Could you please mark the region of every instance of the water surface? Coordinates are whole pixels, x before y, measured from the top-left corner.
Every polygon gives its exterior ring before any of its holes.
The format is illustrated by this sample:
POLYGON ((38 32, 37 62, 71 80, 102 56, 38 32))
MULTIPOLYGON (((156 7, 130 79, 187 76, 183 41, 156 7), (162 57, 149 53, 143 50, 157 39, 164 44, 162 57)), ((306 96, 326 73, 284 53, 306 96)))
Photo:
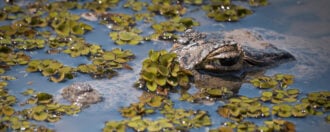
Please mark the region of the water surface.
MULTIPOLYGON (((263 36, 272 43, 290 52, 296 57, 296 61, 284 64, 266 71, 266 75, 272 75, 278 73, 289 73, 296 76, 295 84, 291 87, 299 88, 305 94, 316 91, 326 90, 330 90, 328 84, 330 80, 330 48, 330 15, 329 0, 269 0, 271 5, 264 7, 253 8, 254 14, 245 18, 238 22, 230 23, 227 22, 219 23, 207 18, 202 10, 194 10, 198 7, 192 6, 185 16, 193 17, 202 24, 194 29, 205 32, 213 32, 244 28, 262 33, 263 36)), ((51 93, 58 95, 60 89, 74 82, 88 82, 97 89, 101 91, 104 96, 105 100, 86 109, 75 116, 65 116, 61 121, 51 124, 44 124, 58 131, 82 132, 101 131, 104 126, 104 122, 111 120, 120 120, 124 119, 117 110, 121 107, 127 106, 133 102, 138 102, 138 98, 141 94, 141 91, 134 89, 132 85, 137 80, 143 59, 146 58, 150 49, 160 50, 161 49, 170 49, 172 43, 164 41, 157 41, 145 42, 137 46, 132 46, 128 45, 122 46, 115 45, 108 35, 110 31, 103 26, 92 22, 87 22, 95 28, 93 31, 85 35, 87 42, 100 44, 105 49, 109 50, 116 47, 132 50, 137 57, 129 63, 133 67, 134 71, 122 70, 119 71, 119 75, 111 79, 93 80, 87 75, 80 74, 77 78, 68 81, 64 83, 52 83, 38 73, 28 73, 24 72, 25 66, 16 66, 6 74, 15 76, 19 79, 9 82, 9 93, 19 96, 20 101, 27 99, 19 94, 27 88, 33 88, 38 91, 51 93), (26 85, 32 80, 33 85, 26 85)), ((322 116, 309 116, 305 118, 288 118, 288 120, 295 123, 298 131, 308 132, 309 131, 327 131, 330 127, 324 120, 324 115, 322 116)), ((224 104, 222 102, 218 102, 211 106, 193 104, 176 101, 175 108, 196 109, 201 109, 206 110, 210 113, 214 127, 197 129, 191 131, 205 131, 219 126, 221 122, 227 121, 216 113, 217 107, 224 104)), ((45 54, 46 48, 42 50, 27 52, 34 59, 38 59, 51 58, 59 60, 66 65, 75 66, 84 63, 91 63, 84 57, 72 58, 65 54, 53 55, 49 55, 45 54)), ((244 84, 240 90, 239 94, 251 97, 259 96, 258 91, 249 84, 244 84)), ((115 8, 113 12, 123 12, 122 8, 115 8)), ((180 97, 174 93, 171 98, 176 100, 180 97)), ((161 117, 159 115, 149 117, 156 119, 161 117)), ((261 120, 250 119, 260 124, 261 120)), ((144 28, 148 26, 142 25, 138 28, 144 28)), ((125 10, 126 14, 133 12, 125 10)), ((58 96, 59 101, 62 101, 58 96)))

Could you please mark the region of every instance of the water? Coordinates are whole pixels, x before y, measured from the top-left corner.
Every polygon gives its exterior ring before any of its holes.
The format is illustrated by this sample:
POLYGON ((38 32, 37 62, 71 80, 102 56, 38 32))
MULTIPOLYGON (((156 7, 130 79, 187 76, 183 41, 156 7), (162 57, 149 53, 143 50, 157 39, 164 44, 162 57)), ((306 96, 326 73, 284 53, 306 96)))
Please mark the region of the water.
MULTIPOLYGON (((198 7, 189 8, 188 12, 185 16, 193 17, 202 24, 194 29, 207 32, 245 28, 259 32, 263 32, 263 36, 276 45, 289 51, 298 59, 294 62, 286 63, 266 71, 266 75, 272 75, 276 73, 289 73, 296 76, 295 83, 290 87, 299 88, 304 94, 311 92, 325 90, 330 90, 328 84, 330 80, 330 59, 328 59, 330 51, 330 17, 328 14, 330 10, 327 6, 330 5, 330 0, 269 0, 271 4, 265 7, 251 8, 254 10, 254 14, 245 18, 238 22, 230 23, 217 23, 205 16, 203 11, 199 10, 194 10, 198 7)), ((143 59, 146 58, 149 50, 170 49, 171 42, 157 41, 145 42, 137 46, 132 46, 128 45, 122 46, 115 45, 108 36, 109 30, 102 25, 89 22, 95 29, 84 36, 88 42, 100 44, 104 49, 109 50, 116 47, 132 50, 137 57, 129 63, 134 69, 133 71, 123 70, 119 70, 119 75, 111 79, 93 80, 87 75, 80 75, 76 78, 63 83, 52 83, 38 73, 28 73, 24 72, 25 66, 15 66, 5 74, 17 77, 19 79, 9 82, 8 88, 10 93, 18 96, 19 101, 23 101, 27 98, 19 95, 27 88, 33 88, 38 91, 51 93, 58 95, 60 89, 74 82, 88 82, 103 93, 105 100, 84 110, 76 116, 65 116, 60 122, 49 124, 44 124, 58 131, 82 132, 101 131, 104 126, 104 122, 111 120, 120 120, 124 119, 117 110, 121 107, 126 106, 133 102, 138 102, 137 97, 141 96, 141 91, 136 90, 132 87, 133 83, 137 80, 143 59), (26 84, 32 81, 31 85, 26 84)), ((322 116, 311 116, 301 119, 288 119, 296 124, 297 131, 307 132, 310 131, 327 131, 330 127, 324 120, 324 115, 322 116)), ((27 52, 33 59, 50 58, 57 59, 67 65, 76 66, 82 63, 88 63, 87 57, 72 58, 65 54, 53 55, 48 55, 44 53, 47 49, 42 49, 37 51, 27 52)), ((218 102, 211 106, 200 105, 180 102, 176 101, 175 108, 198 109, 208 110, 212 118, 213 126, 209 128, 219 127, 221 122, 227 121, 216 113, 217 106, 224 104, 218 102)), ((258 96, 258 91, 249 84, 243 84, 239 94, 251 97, 258 96)), ((210 128, 192 129, 192 131, 206 131, 210 128)), ((123 10, 119 8, 112 10, 119 13, 123 10)), ((172 95, 172 99, 177 100, 178 95, 172 95)), ((147 25, 143 25, 138 28, 145 28, 147 25)), ((59 96, 58 101, 63 101, 59 96)), ((260 124, 260 121, 252 120, 260 124)), ((129 13, 133 12, 124 10, 129 13)))

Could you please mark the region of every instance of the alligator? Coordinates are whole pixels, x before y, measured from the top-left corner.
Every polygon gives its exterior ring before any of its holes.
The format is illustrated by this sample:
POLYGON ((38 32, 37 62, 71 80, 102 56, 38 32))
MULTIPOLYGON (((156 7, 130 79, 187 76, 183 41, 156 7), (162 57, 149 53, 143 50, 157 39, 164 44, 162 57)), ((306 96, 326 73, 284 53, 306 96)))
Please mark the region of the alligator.
POLYGON ((266 69, 294 59, 296 58, 291 54, 283 49, 279 49, 274 45, 264 40, 261 35, 245 29, 238 29, 230 31, 224 31, 216 33, 208 33, 198 32, 189 28, 180 36, 177 39, 174 43, 171 52, 177 53, 177 60, 182 68, 192 71, 195 85, 197 87, 203 87, 216 88, 227 87, 235 93, 237 93, 247 74, 257 73, 266 69))

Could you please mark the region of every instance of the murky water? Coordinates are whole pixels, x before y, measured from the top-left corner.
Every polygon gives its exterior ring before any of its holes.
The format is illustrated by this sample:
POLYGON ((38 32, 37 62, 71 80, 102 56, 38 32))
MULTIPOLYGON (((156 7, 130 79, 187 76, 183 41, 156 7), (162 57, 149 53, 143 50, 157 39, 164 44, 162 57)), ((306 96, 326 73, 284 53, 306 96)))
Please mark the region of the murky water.
MULTIPOLYGON (((215 32, 225 30, 244 28, 261 33, 268 40, 279 47, 285 49, 290 52, 296 57, 296 61, 283 64, 277 67, 267 70, 266 74, 271 75, 278 73, 289 73, 296 76, 296 81, 292 87, 299 88, 305 94, 313 91, 330 90, 328 83, 330 79, 330 39, 330 17, 328 14, 330 11, 330 0, 269 0, 271 4, 265 7, 253 8, 254 14, 234 23, 217 23, 205 16, 203 11, 199 10, 194 10, 198 7, 193 7, 189 8, 190 12, 184 16, 193 17, 202 24, 196 30, 207 32, 215 32)), ((24 72, 25 66, 16 66, 6 74, 15 76, 19 79, 9 82, 9 93, 19 96, 20 102, 26 98, 19 94, 27 88, 33 88, 39 91, 58 94, 60 89, 74 82, 87 82, 103 93, 105 100, 102 102, 91 106, 75 116, 66 116, 59 122, 52 124, 44 124, 58 131, 83 132, 100 131, 104 126, 104 122, 111 120, 122 120, 118 108, 128 105, 133 102, 137 102, 141 92, 133 88, 133 83, 137 80, 143 59, 146 58, 149 50, 170 49, 172 43, 161 41, 144 42, 138 46, 119 46, 114 44, 108 35, 109 30, 100 25, 88 21, 96 29, 86 35, 86 39, 88 42, 100 44, 103 48, 108 50, 117 47, 132 50, 136 57, 133 61, 129 63, 134 69, 133 71, 123 70, 119 71, 119 75, 111 79, 94 80, 86 75, 80 75, 76 78, 63 83, 52 83, 38 73, 28 73, 24 72), (32 80, 32 85, 26 85, 32 80)), ((310 116, 300 119, 289 118, 288 120, 295 123, 298 131, 327 131, 330 127, 324 120, 324 115, 322 116, 310 116)), ((27 53, 34 59, 49 58, 54 58, 67 65, 76 66, 80 64, 90 62, 84 57, 72 58, 65 54, 53 55, 44 54, 46 50, 39 50, 27 53)), ((200 105, 181 102, 176 101, 175 107, 189 109, 200 109, 207 110, 211 115, 214 126, 210 127, 211 128, 219 126, 221 122, 228 121, 216 114, 216 109, 223 103, 219 102, 211 106, 200 105)), ((239 93, 250 97, 259 96, 257 90, 248 84, 244 84, 239 93)), ((210 128, 202 128, 191 131, 205 131, 210 128)), ((180 97, 175 94, 170 97, 176 100, 180 97)), ((117 12, 123 11, 119 8, 112 11, 117 12)), ((261 124, 261 120, 251 120, 261 124)), ((147 25, 143 25, 138 28, 143 28, 147 25)), ((132 13, 130 11, 125 12, 132 13)), ((154 116, 153 118, 159 118, 154 116)))

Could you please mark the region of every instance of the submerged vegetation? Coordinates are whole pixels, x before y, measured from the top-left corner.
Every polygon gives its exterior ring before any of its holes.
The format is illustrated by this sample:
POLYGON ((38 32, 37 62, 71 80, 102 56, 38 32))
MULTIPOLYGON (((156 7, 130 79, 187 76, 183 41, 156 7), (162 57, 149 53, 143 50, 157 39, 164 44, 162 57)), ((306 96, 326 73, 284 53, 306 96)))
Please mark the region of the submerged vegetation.
MULTIPOLYGON (((201 24, 193 18, 184 16, 189 11, 187 7, 194 7, 204 10, 207 17, 216 21, 238 21, 253 13, 249 8, 268 5, 267 0, 240 0, 250 6, 239 5, 233 0, 151 0, 151 2, 128 0, 123 3, 123 7, 134 11, 134 14, 108 12, 118 6, 119 0, 92 0, 87 2, 67 1, 57 1, 37 0, 21 7, 9 0, 0 10, 0 21, 5 22, 0 27, 0 131, 55 131, 38 124, 41 122, 56 123, 64 116, 76 115, 82 109, 76 105, 68 105, 57 103, 52 93, 38 92, 30 88, 21 93, 27 98, 24 102, 9 92, 8 81, 15 80, 15 76, 7 76, 6 71, 14 69, 17 64, 25 67, 26 72, 38 72, 53 82, 60 83, 84 74, 87 74, 96 79, 113 77, 118 69, 124 69, 133 70, 129 63, 135 56, 132 51, 119 48, 104 50, 100 44, 91 44, 82 37, 89 32, 93 32, 94 27, 82 20, 80 16, 72 12, 73 9, 86 10, 95 16, 95 20, 109 28, 109 36, 115 44, 120 45, 128 44, 133 45, 143 44, 143 41, 158 40, 173 40, 177 38, 176 34, 201 24), (63 53, 73 58, 86 57, 90 63, 81 64, 76 67, 66 65, 55 59, 37 59, 30 57, 35 51, 46 51, 50 54, 59 54, 63 53), (154 31, 150 33, 140 29, 141 22, 154 31), (161 17, 163 21, 158 21, 157 17, 161 17)), ((248 81, 260 91, 261 96, 252 98, 241 96, 233 96, 233 92, 226 88, 203 88, 193 95, 188 92, 191 73, 181 68, 176 60, 176 54, 162 50, 158 51, 150 50, 148 58, 143 61, 139 79, 139 86, 145 90, 139 101, 128 106, 120 108, 119 111, 125 119, 121 121, 106 121, 103 132, 114 131, 124 131, 128 129, 139 131, 187 131, 191 129, 215 125, 208 111, 203 110, 187 109, 176 107, 170 95, 174 92, 180 92, 179 100, 194 103, 206 100, 211 101, 223 100, 224 104, 218 107, 217 112, 222 118, 227 118, 231 122, 224 122, 219 128, 215 128, 209 131, 295 131, 294 123, 282 119, 292 117, 301 118, 313 115, 322 115, 330 111, 330 91, 308 93, 305 97, 298 89, 289 87, 294 81, 294 76, 285 74, 277 74, 273 76, 260 76, 248 81), (247 120, 251 118, 267 118, 273 119, 265 121, 263 127, 247 120), (153 114, 160 114, 162 118, 154 119, 148 118, 153 114)), ((326 115, 325 120, 330 123, 330 115, 326 115)))

